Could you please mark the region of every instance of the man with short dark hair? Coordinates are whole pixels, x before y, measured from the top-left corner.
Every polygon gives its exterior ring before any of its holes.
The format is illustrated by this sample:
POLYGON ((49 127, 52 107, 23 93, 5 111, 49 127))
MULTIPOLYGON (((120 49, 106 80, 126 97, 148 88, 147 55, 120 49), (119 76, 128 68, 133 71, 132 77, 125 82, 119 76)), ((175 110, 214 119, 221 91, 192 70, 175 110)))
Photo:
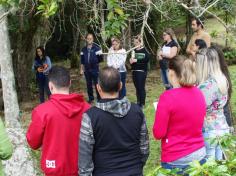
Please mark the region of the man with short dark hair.
POLYGON ((145 117, 141 109, 138 105, 129 102, 127 98, 119 99, 119 92, 122 85, 119 72, 115 69, 111 67, 105 67, 99 74, 99 79, 97 87, 99 93, 102 99, 93 107, 83 114, 80 133, 79 164, 79 175, 82 176, 134 176, 141 176, 143 173, 143 166, 144 166, 149 154, 149 146, 148 131, 146 125, 145 117))
POLYGON ((201 19, 193 18, 192 20, 192 24, 191 26, 194 33, 190 40, 189 44, 188 44, 186 52, 187 52, 187 54, 194 56, 195 54, 194 47, 195 41, 196 39, 200 39, 204 40, 207 45, 207 47, 210 47, 211 42, 211 38, 209 34, 204 30, 204 26, 202 21, 199 20, 201 19))
POLYGON ((33 110, 32 115, 32 120, 26 135, 28 143, 32 149, 36 150, 42 147, 41 162, 41 167, 46 176, 64 176, 68 175, 73 176, 78 176, 78 147, 79 143, 78 139, 80 130, 82 115, 90 106, 84 99, 82 95, 76 94, 69 94, 69 89, 71 81, 69 71, 63 67, 57 66, 53 66, 49 73, 49 88, 52 94, 48 101, 38 106, 33 110))
POLYGON ((89 33, 86 36, 86 46, 82 48, 81 54, 81 63, 80 74, 82 75, 84 74, 85 76, 87 88, 88 98, 88 102, 92 104, 94 100, 93 89, 93 85, 94 85, 97 95, 97 100, 101 99, 100 98, 96 88, 96 86, 98 79, 99 67, 99 63, 102 62, 103 58, 101 54, 102 54, 102 50, 95 44, 94 43, 94 39, 93 34, 89 33))

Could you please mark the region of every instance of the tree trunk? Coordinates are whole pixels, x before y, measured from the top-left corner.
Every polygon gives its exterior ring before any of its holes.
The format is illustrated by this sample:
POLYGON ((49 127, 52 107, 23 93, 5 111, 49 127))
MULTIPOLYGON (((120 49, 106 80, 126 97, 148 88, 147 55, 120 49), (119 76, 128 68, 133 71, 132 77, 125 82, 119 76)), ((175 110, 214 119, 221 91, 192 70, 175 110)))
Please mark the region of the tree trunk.
MULTIPOLYGON (((10 44, 7 26, 7 18, 3 18, 0 23, 0 50, 1 56, 0 54, 1 77, 3 93, 4 107, 5 119, 6 125, 6 129, 11 140, 14 146, 14 151, 13 155, 10 160, 4 162, 5 170, 5 175, 8 176, 31 176, 35 175, 34 171, 33 162, 30 158, 30 155, 27 146, 24 132, 19 121, 19 107, 17 98, 17 94, 15 88, 15 82, 11 56, 10 51, 10 44)), ((0 4, 0 17, 5 11, 4 9, 0 4)))
POLYGON ((71 58, 71 68, 78 68, 79 63, 78 56, 78 52, 77 48, 80 36, 78 26, 75 28, 76 27, 72 27, 73 37, 72 53, 71 58))
MULTIPOLYGON (((191 20, 192 16, 191 15, 187 10, 186 15, 186 43, 184 44, 186 44, 183 49, 185 50, 186 49, 188 44, 190 41, 192 34, 191 24, 191 20)), ((189 0, 188 3, 189 6, 191 2, 191 0, 189 0)))
MULTIPOLYGON (((13 50, 13 62, 14 70, 16 81, 16 86, 18 94, 19 101, 26 101, 30 100, 31 96, 30 83, 32 80, 32 76, 34 76, 32 73, 32 67, 33 61, 35 57, 35 50, 37 46, 41 45, 43 46, 47 39, 50 30, 49 23, 47 19, 41 19, 41 17, 35 14, 34 10, 27 15, 24 14, 25 6, 26 1, 21 1, 19 11, 17 12, 21 15, 16 16, 12 16, 13 22, 17 21, 19 24, 19 28, 10 33, 11 42, 13 50)), ((30 5, 30 0, 25 0, 29 2, 30 5)), ((31 8, 28 5, 27 8, 31 8)))
MULTIPOLYGON (((229 30, 230 29, 226 28, 226 33, 225 46, 227 49, 228 45, 228 40, 229 34, 229 30)), ((228 24, 228 13, 226 10, 225 15, 225 22, 227 26, 228 24)))
MULTIPOLYGON (((30 95, 30 83, 32 74, 31 70, 33 61, 33 59, 35 56, 35 51, 36 43, 35 45, 33 41, 37 29, 38 23, 37 25, 38 20, 32 19, 29 18, 34 18, 33 16, 28 18, 30 27, 26 30, 24 26, 25 25, 21 25, 19 31, 16 36, 11 36, 14 40, 15 46, 14 44, 13 62, 16 76, 16 80, 17 90, 19 94, 19 100, 22 101, 28 101, 31 96, 30 95)), ((19 19, 20 23, 24 23, 25 19, 20 16, 19 16, 18 20, 19 19)))

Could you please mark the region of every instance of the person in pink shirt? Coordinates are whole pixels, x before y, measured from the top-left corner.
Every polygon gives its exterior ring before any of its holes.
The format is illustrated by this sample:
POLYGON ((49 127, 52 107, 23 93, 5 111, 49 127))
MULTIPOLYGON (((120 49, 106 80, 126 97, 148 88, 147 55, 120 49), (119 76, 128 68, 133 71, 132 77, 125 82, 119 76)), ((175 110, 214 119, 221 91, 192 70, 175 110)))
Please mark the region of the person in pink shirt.
POLYGON ((183 56, 178 56, 169 61, 169 70, 168 74, 170 82, 173 87, 173 89, 165 91, 160 97, 157 107, 153 129, 153 134, 156 140, 161 140, 161 164, 164 169, 173 169, 177 168, 180 169, 180 174, 182 174, 192 161, 197 160, 202 164, 206 162, 206 153, 202 131, 204 119, 206 112, 206 105, 204 97, 200 90, 195 85, 196 82, 195 65, 191 60, 186 58, 183 56))

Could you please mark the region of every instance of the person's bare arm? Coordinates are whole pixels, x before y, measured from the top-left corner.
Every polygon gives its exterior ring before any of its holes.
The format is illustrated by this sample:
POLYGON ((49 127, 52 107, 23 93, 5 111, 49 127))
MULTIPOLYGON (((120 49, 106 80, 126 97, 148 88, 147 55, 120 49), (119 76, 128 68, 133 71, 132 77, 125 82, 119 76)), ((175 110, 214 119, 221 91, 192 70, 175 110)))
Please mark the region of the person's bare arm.
POLYGON ((208 48, 209 47, 211 46, 211 38, 209 34, 207 33, 208 34, 204 35, 203 39, 206 43, 208 48))
POLYGON ((80 69, 80 75, 83 75, 84 73, 84 66, 85 65, 81 64, 80 69))
POLYGON ((193 37, 192 37, 189 42, 187 47, 186 52, 187 54, 192 55, 193 54, 192 45, 193 41, 192 43, 193 39, 193 37))

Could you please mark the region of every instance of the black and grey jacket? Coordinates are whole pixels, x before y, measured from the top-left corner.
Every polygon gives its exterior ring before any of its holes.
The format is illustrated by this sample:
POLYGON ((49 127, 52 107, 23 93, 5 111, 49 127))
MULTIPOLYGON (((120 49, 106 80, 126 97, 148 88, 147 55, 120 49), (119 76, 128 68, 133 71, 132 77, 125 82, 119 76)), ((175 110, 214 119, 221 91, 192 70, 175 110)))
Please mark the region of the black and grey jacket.
POLYGON ((114 99, 102 100, 84 114, 83 116, 80 133, 79 162, 79 176, 103 176, 107 175, 112 176, 119 176, 142 175, 143 167, 144 166, 149 154, 149 144, 148 131, 146 125, 146 121, 143 113, 139 106, 132 104, 125 98, 121 99, 122 100, 114 99))

